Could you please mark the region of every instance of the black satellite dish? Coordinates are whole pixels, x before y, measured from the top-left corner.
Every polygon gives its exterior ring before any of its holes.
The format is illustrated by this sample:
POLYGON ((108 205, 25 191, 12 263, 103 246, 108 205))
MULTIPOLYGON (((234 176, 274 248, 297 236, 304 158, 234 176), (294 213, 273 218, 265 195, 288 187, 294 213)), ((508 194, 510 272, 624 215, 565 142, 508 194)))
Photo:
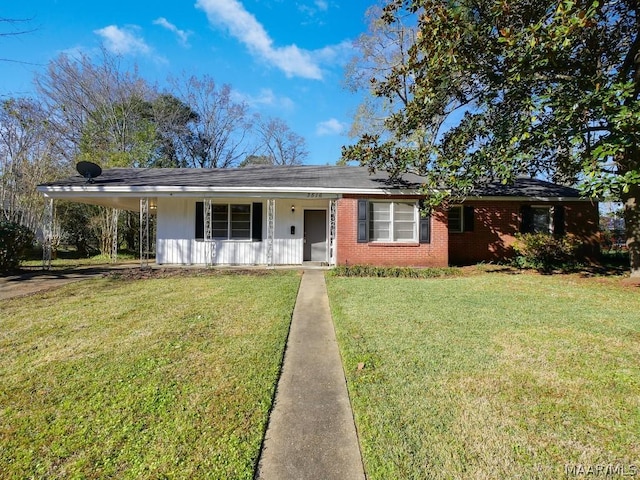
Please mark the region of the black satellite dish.
POLYGON ((86 161, 80 161, 76 166, 77 171, 86 179, 88 183, 93 183, 95 178, 99 177, 102 173, 102 170, 100 166, 94 163, 86 161))

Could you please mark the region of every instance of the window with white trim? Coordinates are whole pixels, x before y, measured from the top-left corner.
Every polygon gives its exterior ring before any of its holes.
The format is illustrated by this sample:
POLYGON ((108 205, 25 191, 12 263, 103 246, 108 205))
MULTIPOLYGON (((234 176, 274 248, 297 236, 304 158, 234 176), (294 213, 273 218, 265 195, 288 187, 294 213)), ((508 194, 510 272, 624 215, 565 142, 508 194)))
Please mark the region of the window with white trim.
MULTIPOLYGON (((211 205, 212 237, 219 240, 261 240, 262 223, 261 221, 262 211, 261 204, 226 204, 214 203, 211 205)), ((196 239, 204 239, 204 214, 202 202, 196 202, 196 239)))
POLYGON ((418 212, 416 203, 398 202, 375 202, 371 201, 369 204, 369 240, 381 242, 418 242, 417 229, 418 212))

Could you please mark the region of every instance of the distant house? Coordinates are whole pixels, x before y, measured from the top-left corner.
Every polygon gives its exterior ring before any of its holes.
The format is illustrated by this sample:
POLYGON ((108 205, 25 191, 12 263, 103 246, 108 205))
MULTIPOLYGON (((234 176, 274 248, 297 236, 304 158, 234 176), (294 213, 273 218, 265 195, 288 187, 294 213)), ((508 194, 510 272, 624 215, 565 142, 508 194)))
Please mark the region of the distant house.
POLYGON ((319 166, 257 166, 237 169, 106 169, 100 177, 87 181, 81 175, 39 186, 38 190, 48 198, 63 199, 136 211, 144 208, 157 217, 155 263, 162 265, 300 265, 310 261, 330 265, 361 264, 436 267, 507 259, 514 254, 511 247, 518 232, 539 231, 574 235, 595 246, 598 227, 598 205, 581 198, 577 190, 534 179, 519 179, 512 185, 488 185, 447 210, 440 208, 425 217, 420 214, 420 177, 407 175, 393 184, 383 171, 372 175, 363 167, 319 166))

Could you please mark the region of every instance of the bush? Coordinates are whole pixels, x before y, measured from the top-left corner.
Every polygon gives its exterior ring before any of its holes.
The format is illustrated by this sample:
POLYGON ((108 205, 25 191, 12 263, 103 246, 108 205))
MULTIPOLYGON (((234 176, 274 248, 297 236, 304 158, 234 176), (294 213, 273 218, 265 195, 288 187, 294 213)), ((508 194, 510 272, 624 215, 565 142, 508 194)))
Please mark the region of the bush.
POLYGON ((383 267, 368 265, 344 265, 336 266, 332 271, 333 276, 346 277, 381 277, 404 278, 432 278, 457 275, 461 272, 455 268, 422 268, 400 267, 383 267))
POLYGON ((578 266, 577 253, 580 247, 580 243, 573 237, 569 236, 558 236, 542 233, 526 234, 516 234, 516 241, 513 246, 516 252, 515 265, 520 268, 532 268, 544 272, 549 272, 555 269, 567 270, 578 266))
POLYGON ((5 274, 17 269, 22 258, 27 249, 31 247, 34 241, 34 234, 27 228, 14 222, 2 220, 0 223, 0 274, 5 274))

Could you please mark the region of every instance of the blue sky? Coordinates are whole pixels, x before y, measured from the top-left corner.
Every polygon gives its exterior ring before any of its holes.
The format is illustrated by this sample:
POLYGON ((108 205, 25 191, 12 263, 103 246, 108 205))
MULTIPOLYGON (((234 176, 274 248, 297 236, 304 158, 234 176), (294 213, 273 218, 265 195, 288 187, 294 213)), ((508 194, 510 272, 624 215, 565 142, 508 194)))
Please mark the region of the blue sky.
POLYGON ((25 62, 0 61, 0 98, 32 94, 34 73, 43 71, 49 61, 62 53, 96 53, 101 46, 122 56, 125 62, 136 63, 143 78, 163 86, 169 76, 209 74, 219 85, 230 84, 237 98, 246 102, 261 115, 281 118, 297 133, 306 139, 309 155, 306 164, 333 164, 339 159, 341 146, 351 141, 346 135, 358 98, 342 87, 343 67, 352 54, 352 41, 366 29, 365 11, 376 0, 176 0, 163 2, 143 0, 96 2, 84 0, 19 0, 5 3, 0 10, 0 18, 31 19, 27 24, 13 25, 1 24, 2 33, 16 29, 36 29, 28 34, 0 37, 0 58, 25 62))

